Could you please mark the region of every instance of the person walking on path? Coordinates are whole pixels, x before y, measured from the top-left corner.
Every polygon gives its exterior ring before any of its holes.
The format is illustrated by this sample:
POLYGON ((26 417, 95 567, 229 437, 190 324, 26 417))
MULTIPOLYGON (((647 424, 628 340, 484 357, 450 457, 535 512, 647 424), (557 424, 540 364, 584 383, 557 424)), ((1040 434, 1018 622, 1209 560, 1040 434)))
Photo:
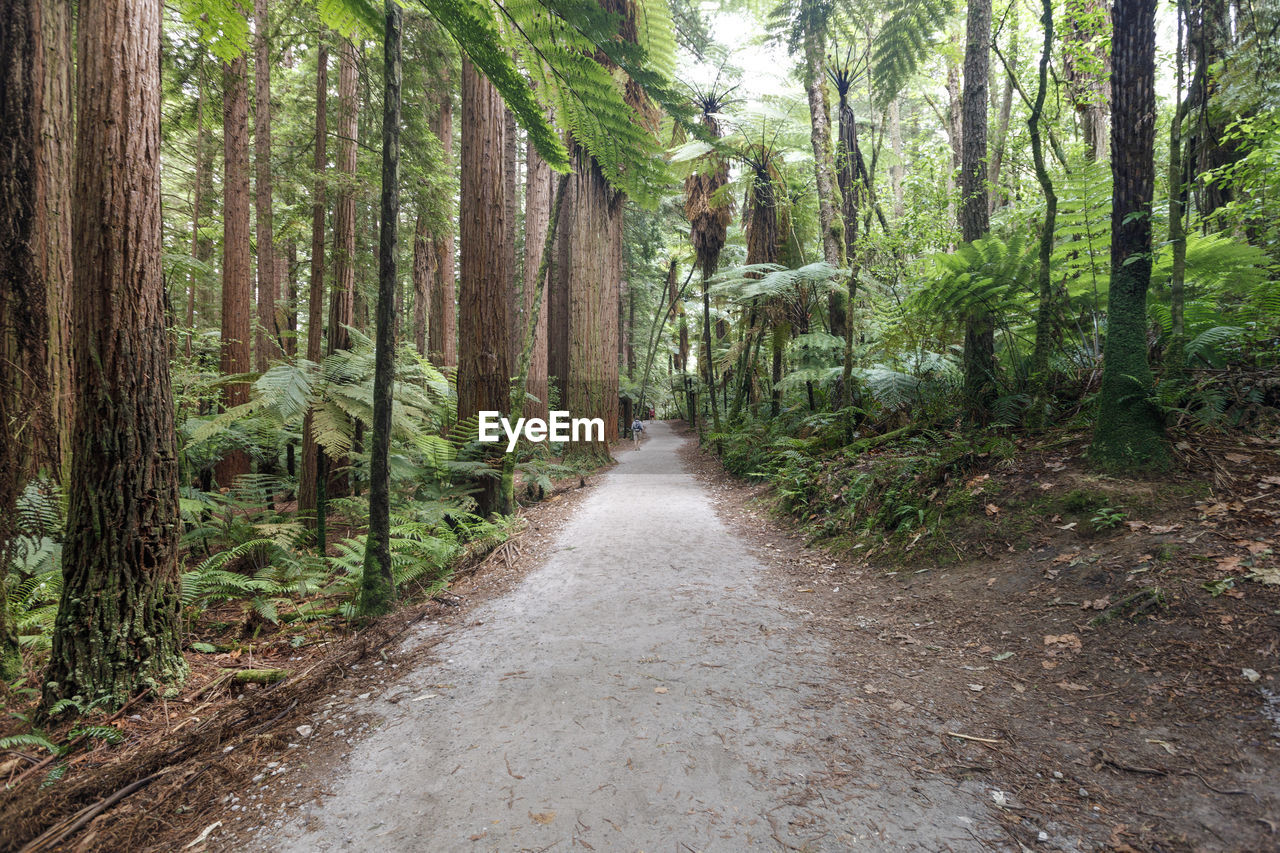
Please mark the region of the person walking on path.
POLYGON ((631 433, 633 440, 633 446, 637 446, 641 435, 644 431, 644 426, 642 421, 638 417, 631 423, 631 433))

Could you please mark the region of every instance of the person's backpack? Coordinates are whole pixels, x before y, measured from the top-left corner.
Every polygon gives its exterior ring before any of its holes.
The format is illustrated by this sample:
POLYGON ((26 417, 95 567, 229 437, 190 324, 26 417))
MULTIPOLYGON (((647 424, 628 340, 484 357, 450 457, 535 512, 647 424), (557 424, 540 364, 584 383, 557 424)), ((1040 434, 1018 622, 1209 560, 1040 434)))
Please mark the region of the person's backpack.
POLYGON ((643 432, 644 430, 643 423, 638 419, 633 422, 631 428, 633 432, 643 432))

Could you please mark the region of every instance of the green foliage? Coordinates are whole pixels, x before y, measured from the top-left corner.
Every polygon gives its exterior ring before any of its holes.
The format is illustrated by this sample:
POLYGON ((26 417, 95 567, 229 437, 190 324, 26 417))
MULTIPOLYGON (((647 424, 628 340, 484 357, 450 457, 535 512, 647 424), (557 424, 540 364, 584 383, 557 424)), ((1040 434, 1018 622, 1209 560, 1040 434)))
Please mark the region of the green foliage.
POLYGON ((8 549, 9 565, 2 567, 5 572, 7 599, 4 603, 16 628, 21 646, 38 651, 48 650, 62 587, 61 553, 64 516, 63 494, 52 481, 38 479, 27 484, 16 505, 16 534, 8 549))
POLYGON ((956 12, 955 0, 888 0, 885 10, 889 15, 876 35, 872 47, 872 73, 877 104, 882 107, 894 100, 924 62, 935 50, 935 39, 956 12))

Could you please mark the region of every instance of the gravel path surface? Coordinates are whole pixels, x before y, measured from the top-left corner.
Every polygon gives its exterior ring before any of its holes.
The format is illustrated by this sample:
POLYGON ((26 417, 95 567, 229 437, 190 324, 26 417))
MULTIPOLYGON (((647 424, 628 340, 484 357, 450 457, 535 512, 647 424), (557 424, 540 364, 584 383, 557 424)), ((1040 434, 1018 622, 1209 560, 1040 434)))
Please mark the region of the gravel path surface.
POLYGON ((282 829, 262 830, 256 841, 266 850, 497 851, 987 850, 1009 844, 989 812, 990 793, 980 786, 912 771, 903 747, 861 723, 839 688, 824 641, 804 631, 799 616, 772 594, 764 567, 718 518, 706 490, 684 469, 676 452, 682 440, 656 421, 638 450, 626 450, 564 529, 551 558, 512 593, 477 610, 476 621, 437 647, 438 661, 423 665, 361 709, 384 718, 330 780, 314 780, 333 795, 291 812, 282 829))

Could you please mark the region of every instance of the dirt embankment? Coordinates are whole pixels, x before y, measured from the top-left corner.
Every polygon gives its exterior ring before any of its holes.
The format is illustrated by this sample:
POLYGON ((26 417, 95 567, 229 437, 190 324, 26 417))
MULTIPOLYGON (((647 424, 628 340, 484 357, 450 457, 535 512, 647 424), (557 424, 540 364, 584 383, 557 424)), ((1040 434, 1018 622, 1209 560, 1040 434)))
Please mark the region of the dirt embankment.
POLYGON ((782 567, 775 580, 795 604, 808 610, 810 627, 830 639, 850 698, 899 732, 918 773, 977 780, 987 786, 1010 837, 1030 848, 1163 851, 1280 849, 1280 563, 1280 447, 1257 438, 1178 445, 1176 470, 1147 480, 1101 477, 1083 461, 1084 436, 1044 449, 1029 444, 991 470, 968 472, 952 487, 970 489, 981 509, 922 536, 844 541, 839 554, 802 548, 810 529, 780 534, 769 489, 728 477, 715 459, 694 450, 690 456, 739 530, 782 567))

